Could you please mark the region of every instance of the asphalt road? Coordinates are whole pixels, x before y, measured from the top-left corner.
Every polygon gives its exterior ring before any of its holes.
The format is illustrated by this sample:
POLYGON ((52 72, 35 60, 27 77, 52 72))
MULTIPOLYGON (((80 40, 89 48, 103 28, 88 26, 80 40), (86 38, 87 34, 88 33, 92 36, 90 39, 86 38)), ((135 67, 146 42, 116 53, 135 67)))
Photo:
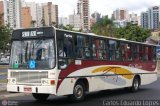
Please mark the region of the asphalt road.
MULTIPOLYGON (((145 86, 141 86, 140 90, 138 92, 134 93, 129 92, 125 89, 112 90, 108 90, 104 91, 96 92, 91 93, 86 96, 86 100, 82 102, 76 103, 71 102, 67 97, 63 96, 60 97, 50 96, 47 101, 43 102, 39 102, 34 99, 31 95, 27 96, 18 97, 10 98, 7 99, 10 103, 14 105, 15 104, 19 106, 57 106, 115 106, 119 105, 124 106, 128 106, 124 103, 133 103, 137 104, 134 106, 160 106, 160 77, 157 81, 151 84, 145 86)), ((133 105, 128 105, 131 106, 133 105)))
POLYGON ((7 69, 4 69, 0 68, 0 80, 8 78, 7 77, 7 69))

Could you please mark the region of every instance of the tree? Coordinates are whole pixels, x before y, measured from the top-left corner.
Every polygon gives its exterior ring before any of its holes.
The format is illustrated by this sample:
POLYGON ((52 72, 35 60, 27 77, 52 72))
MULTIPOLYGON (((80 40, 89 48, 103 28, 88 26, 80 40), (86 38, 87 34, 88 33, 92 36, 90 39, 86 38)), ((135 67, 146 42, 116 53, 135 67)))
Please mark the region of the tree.
POLYGON ((67 26, 63 26, 64 31, 65 30, 68 30, 73 31, 74 26, 72 25, 65 25, 67 26))
POLYGON ((45 20, 43 18, 41 21, 42 26, 47 26, 45 24, 45 20))
POLYGON ((92 32, 99 35, 108 36, 113 36, 113 31, 114 33, 113 29, 114 31, 114 25, 112 20, 107 17, 109 16, 105 16, 101 19, 99 20, 101 21, 96 22, 91 28, 92 32))
POLYGON ((57 26, 56 22, 51 22, 51 26, 57 27, 57 26))
POLYGON ((120 28, 116 29, 115 34, 116 37, 119 38, 125 38, 125 39, 134 41, 143 42, 151 35, 151 31, 149 29, 145 29, 140 27, 136 25, 131 24, 129 23, 126 27, 122 28, 120 28))
MULTIPOLYGON (((6 27, 2 22, 1 20, 0 22, 0 53, 3 52, 5 52, 6 49, 8 49, 8 45, 10 41, 10 37, 12 29, 8 26, 10 25, 6 25, 6 27)), ((4 19, 3 18, 3 14, 0 14, 0 20, 4 19)))
POLYGON ((126 27, 116 28, 112 20, 110 18, 109 20, 107 16, 106 16, 104 17, 99 21, 94 24, 91 28, 92 32, 98 35, 109 36, 111 37, 122 38, 129 40, 141 42, 143 42, 151 35, 151 31, 149 29, 145 29, 140 27, 136 25, 134 25, 130 23, 128 23, 126 27))

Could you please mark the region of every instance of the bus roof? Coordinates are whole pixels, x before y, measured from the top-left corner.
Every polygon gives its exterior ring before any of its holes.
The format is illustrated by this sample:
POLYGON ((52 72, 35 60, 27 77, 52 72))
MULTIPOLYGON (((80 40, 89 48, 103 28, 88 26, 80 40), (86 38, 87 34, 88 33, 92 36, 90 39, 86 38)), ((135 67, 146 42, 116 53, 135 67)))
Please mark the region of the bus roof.
MULTIPOLYGON (((49 26, 45 27, 41 27, 27 28, 23 29, 25 28, 16 29, 12 32, 15 33, 16 32, 15 36, 14 37, 12 33, 12 39, 17 38, 18 37, 19 39, 18 35, 20 35, 17 33, 24 31, 38 29, 53 29, 51 30, 55 29, 56 30, 68 32, 75 33, 83 35, 92 36, 101 38, 105 38, 109 39, 122 41, 127 42, 141 44, 154 46, 158 46, 158 45, 146 43, 144 42, 139 42, 128 40, 121 38, 107 37, 108 36, 97 35, 93 33, 88 33, 78 32, 67 30, 56 28, 51 26, 47 27, 49 26)), ((46 31, 45 32, 45 33, 49 33, 50 36, 52 33, 52 32, 48 30, 46 31)))
POLYGON ((55 28, 56 30, 69 32, 74 33, 80 34, 84 35, 97 37, 110 39, 115 40, 117 40, 127 42, 141 44, 154 46, 158 46, 158 45, 146 43, 144 42, 139 42, 135 41, 127 40, 123 38, 118 38, 110 37, 99 35, 97 35, 93 33, 88 33, 78 32, 72 31, 61 29, 55 28))

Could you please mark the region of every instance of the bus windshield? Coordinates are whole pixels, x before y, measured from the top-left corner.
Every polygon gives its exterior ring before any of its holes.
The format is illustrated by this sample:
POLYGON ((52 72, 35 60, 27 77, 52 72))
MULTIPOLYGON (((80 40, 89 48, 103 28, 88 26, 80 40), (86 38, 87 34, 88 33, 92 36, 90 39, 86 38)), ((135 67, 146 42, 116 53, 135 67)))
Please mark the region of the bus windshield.
POLYGON ((50 69, 54 67, 55 65, 55 56, 54 41, 51 39, 47 39, 45 40, 32 40, 14 41, 12 42, 11 53, 10 68, 15 69, 50 69))

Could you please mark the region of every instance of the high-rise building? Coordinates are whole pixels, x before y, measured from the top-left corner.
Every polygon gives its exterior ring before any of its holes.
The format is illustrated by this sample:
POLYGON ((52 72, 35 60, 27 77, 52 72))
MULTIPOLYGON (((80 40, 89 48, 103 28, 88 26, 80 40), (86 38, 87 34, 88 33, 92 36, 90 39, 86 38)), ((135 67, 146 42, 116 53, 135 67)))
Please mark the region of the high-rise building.
POLYGON ((129 14, 129 16, 128 21, 132 23, 133 24, 139 25, 138 24, 138 15, 134 13, 133 13, 129 14))
POLYGON ((3 25, 7 25, 8 23, 8 7, 7 9, 8 5, 8 1, 6 0, 2 0, 4 1, 0 1, 0 14, 2 14, 2 20, 0 20, 3 25))
POLYGON ((31 14, 30 7, 22 7, 22 15, 21 13, 22 17, 21 26, 23 28, 28 28, 32 26, 32 18, 31 14))
POLYGON ((26 7, 30 7, 32 19, 33 21, 37 21, 37 16, 36 7, 36 3, 34 2, 26 2, 26 7))
POLYGON ((36 21, 36 25, 39 27, 42 26, 42 6, 40 4, 36 4, 36 16, 37 14, 36 19, 37 17, 36 21))
POLYGON ((20 28, 21 26, 21 0, 9 0, 8 6, 9 8, 9 15, 8 13, 9 17, 9 21, 10 27, 15 28, 20 28))
POLYGON ((96 22, 100 20, 101 18, 101 14, 97 12, 95 12, 91 15, 92 17, 93 18, 94 18, 96 22))
POLYGON ((80 14, 72 14, 74 15, 69 15, 69 24, 73 26, 74 28, 74 30, 80 30, 81 28, 81 21, 80 14))
POLYGON ((160 28, 160 24, 159 26, 160 22, 160 7, 156 6, 149 8, 148 11, 148 18, 149 24, 148 22, 149 28, 150 29, 156 29, 160 28))
POLYGON ((53 5, 52 2, 48 2, 48 4, 44 5, 43 6, 43 18, 45 25, 50 26, 55 25, 53 26, 58 26, 58 5, 53 5))
POLYGON ((65 26, 69 24, 69 19, 66 17, 59 17, 58 23, 60 24, 58 25, 62 25, 65 26))
POLYGON ((89 31, 90 29, 90 13, 89 4, 89 0, 78 0, 77 7, 77 14, 80 14, 81 19, 82 29, 85 31, 89 31))
POLYGON ((148 11, 144 12, 141 13, 141 25, 142 27, 154 30, 156 30, 160 28, 160 7, 156 6, 149 8, 148 11))
POLYGON ((0 16, 1 14, 0 24, 4 25, 4 17, 3 16, 4 12, 4 8, 3 1, 0 1, 0 16))
POLYGON ((113 19, 116 20, 128 20, 129 16, 128 11, 125 9, 118 9, 114 11, 113 14, 113 19))
POLYGON ((144 28, 149 28, 148 13, 149 12, 142 12, 141 15, 141 26, 144 28))
POLYGON ((34 27, 38 27, 42 26, 42 22, 41 24, 42 18, 42 8, 41 4, 33 2, 25 2, 24 4, 23 2, 23 7, 30 7, 32 19, 32 21, 36 22, 35 23, 34 27))

